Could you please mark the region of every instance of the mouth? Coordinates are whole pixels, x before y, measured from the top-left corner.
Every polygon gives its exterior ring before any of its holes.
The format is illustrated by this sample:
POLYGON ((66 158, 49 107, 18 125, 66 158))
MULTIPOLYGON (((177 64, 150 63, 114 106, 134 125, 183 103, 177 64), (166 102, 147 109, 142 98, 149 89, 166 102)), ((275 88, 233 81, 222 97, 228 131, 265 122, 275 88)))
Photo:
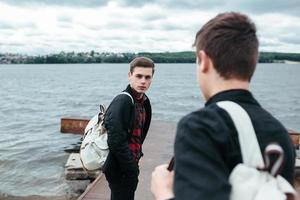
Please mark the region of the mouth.
POLYGON ((144 86, 139 86, 138 88, 141 90, 145 90, 147 88, 144 86))

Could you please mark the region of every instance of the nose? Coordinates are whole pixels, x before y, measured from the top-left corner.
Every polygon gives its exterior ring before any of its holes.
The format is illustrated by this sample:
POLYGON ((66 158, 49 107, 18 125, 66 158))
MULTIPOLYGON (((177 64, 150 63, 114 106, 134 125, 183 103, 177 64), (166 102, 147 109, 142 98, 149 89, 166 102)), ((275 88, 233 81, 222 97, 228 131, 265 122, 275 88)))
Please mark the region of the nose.
POLYGON ((141 83, 144 83, 142 84, 146 83, 146 78, 143 76, 141 79, 141 83))
POLYGON ((141 82, 141 85, 145 85, 146 83, 143 79, 141 82))

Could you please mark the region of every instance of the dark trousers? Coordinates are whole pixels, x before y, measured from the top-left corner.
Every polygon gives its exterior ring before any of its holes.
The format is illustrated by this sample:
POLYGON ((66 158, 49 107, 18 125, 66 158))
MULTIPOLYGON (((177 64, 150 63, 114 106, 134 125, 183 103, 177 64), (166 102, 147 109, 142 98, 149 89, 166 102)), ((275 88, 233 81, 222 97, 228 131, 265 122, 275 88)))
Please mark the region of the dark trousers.
POLYGON ((135 191, 137 187, 138 181, 138 177, 127 177, 123 175, 121 175, 117 173, 112 174, 107 172, 105 172, 105 174, 107 181, 108 181, 111 192, 111 200, 134 200, 135 191))

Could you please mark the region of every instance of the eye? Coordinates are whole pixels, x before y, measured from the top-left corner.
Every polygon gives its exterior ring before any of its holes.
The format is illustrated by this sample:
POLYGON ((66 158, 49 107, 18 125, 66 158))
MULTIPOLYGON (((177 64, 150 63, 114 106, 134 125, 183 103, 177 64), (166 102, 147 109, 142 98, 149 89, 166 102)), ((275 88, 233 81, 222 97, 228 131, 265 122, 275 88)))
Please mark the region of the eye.
POLYGON ((150 80, 152 77, 149 75, 145 76, 146 81, 147 80, 150 80))
POLYGON ((143 76, 144 75, 138 74, 135 76, 139 79, 141 79, 143 76))

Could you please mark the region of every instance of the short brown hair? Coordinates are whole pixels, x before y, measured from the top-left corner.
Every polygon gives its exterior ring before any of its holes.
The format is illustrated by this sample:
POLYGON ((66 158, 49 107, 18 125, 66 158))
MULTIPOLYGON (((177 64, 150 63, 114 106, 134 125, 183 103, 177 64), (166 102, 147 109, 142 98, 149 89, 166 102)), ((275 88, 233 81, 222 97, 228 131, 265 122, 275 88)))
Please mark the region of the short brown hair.
POLYGON ((235 78, 242 80, 246 80, 250 81, 255 69, 258 57, 258 47, 259 43, 256 34, 256 28, 254 23, 245 15, 234 12, 226 12, 218 15, 209 21, 197 32, 194 44, 196 46, 197 56, 199 51, 202 50, 210 57, 217 72, 226 79, 235 78))
POLYGON ((149 58, 145 57, 137 57, 133 59, 130 63, 130 72, 133 73, 135 67, 141 67, 148 68, 152 68, 152 74, 154 74, 154 70, 155 66, 154 62, 149 58))

